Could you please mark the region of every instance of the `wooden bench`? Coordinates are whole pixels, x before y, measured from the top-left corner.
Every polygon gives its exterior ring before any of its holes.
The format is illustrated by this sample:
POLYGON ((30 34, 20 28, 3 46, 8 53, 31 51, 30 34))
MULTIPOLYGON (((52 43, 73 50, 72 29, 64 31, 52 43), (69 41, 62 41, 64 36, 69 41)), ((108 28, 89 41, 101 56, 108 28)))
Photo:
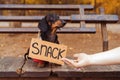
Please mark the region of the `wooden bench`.
MULTIPOLYGON (((27 71, 24 74, 20 75, 19 76, 16 72, 16 68, 17 70, 23 62, 23 58, 7 57, 1 57, 0 60, 0 77, 24 77, 50 77, 50 78, 56 75, 59 77, 67 77, 71 79, 73 77, 77 77, 81 79, 85 77, 101 77, 99 78, 106 77, 115 77, 119 78, 120 71, 118 70, 119 66, 115 65, 116 66, 94 66, 83 68, 81 69, 83 70, 76 70, 72 68, 70 68, 66 66, 58 66, 50 65, 49 67, 45 68, 36 68, 35 64, 30 60, 28 61, 23 69, 27 71)), ((96 32, 95 28, 90 28, 86 27, 86 23, 100 23, 101 25, 101 32, 103 40, 103 51, 108 50, 108 40, 106 24, 109 23, 117 22, 118 20, 118 16, 116 15, 105 15, 103 9, 100 10, 101 14, 85 14, 84 10, 92 10, 93 8, 93 6, 89 5, 23 5, 15 4, 17 5, 11 4, 0 4, 0 10, 38 10, 74 10, 78 10, 80 14, 74 14, 66 16, 60 16, 61 18, 69 22, 81 23, 79 24, 82 25, 78 28, 74 27, 66 27, 60 30, 57 31, 60 33, 94 33, 96 32)), ((26 21, 35 22, 33 21, 37 22, 42 19, 43 16, 0 16, 0 21, 19 21, 24 22, 26 21)), ((34 33, 38 32, 38 28, 24 28, 20 27, 22 28, 0 28, 0 33, 34 33)))
MULTIPOLYGON (((16 4, 18 5, 13 4, 15 5, 11 4, 13 5, 7 4, 8 5, 0 4, 0 10, 19 10, 17 9, 22 10, 49 10, 47 9, 52 10, 78 10, 78 12, 80 8, 85 9, 93 9, 93 6, 89 5, 20 5, 16 4)), ((37 22, 41 20, 43 16, 0 16, 0 21, 30 21, 34 22, 37 21, 37 22)), ((38 29, 36 28, 29 28, 29 30, 26 30, 26 28, 15 28, 17 29, 11 28, 2 28, 1 27, 0 32, 4 33, 2 32, 31 32, 29 33, 34 32, 38 32, 38 29)), ((71 30, 74 28, 64 28, 61 30, 57 32, 90 32, 94 33, 95 32, 95 28, 86 28, 86 31, 84 28, 84 30, 76 28, 75 30, 71 30)), ((71 21, 71 15, 67 16, 61 16, 61 19, 68 21, 71 21)), ((83 26, 85 25, 80 25, 83 26)))
POLYGON ((18 57, 4 57, 0 59, 0 77, 49 77, 51 73, 51 67, 48 66, 48 67, 40 69, 41 68, 36 67, 36 65, 32 60, 28 60, 26 64, 23 69, 25 70, 25 74, 21 75, 17 74, 16 70, 21 67, 21 66, 23 63, 24 58, 18 57))
POLYGON ((70 80, 87 79, 87 78, 90 79, 99 79, 103 78, 103 80, 105 79, 109 80, 113 80, 113 78, 115 78, 114 80, 118 79, 119 80, 120 78, 120 65, 103 66, 91 66, 82 68, 78 70, 79 69, 72 68, 65 65, 63 66, 59 66, 53 65, 53 64, 44 68, 40 68, 36 67, 36 65, 32 60, 28 60, 23 69, 24 70, 26 71, 24 73, 20 75, 16 73, 16 70, 21 67, 21 66, 23 63, 23 58, 21 57, 0 57, 0 80, 1 78, 3 79, 7 77, 8 78, 14 78, 18 79, 19 78, 21 80, 24 78, 29 78, 33 79, 36 78, 40 79, 38 78, 43 78, 43 80, 45 79, 46 80, 46 78, 53 79, 53 77, 57 77, 57 79, 63 78, 62 80, 70 79, 70 80))
MULTIPOLYGON (((90 28, 86 27, 86 22, 91 23, 100 23, 101 25, 101 32, 103 40, 103 51, 108 50, 108 42, 106 24, 108 23, 117 22, 118 20, 118 16, 116 15, 105 15, 103 9, 101 9, 100 13, 102 14, 95 15, 97 14, 88 15, 90 14, 86 15, 85 12, 85 10, 92 10, 93 8, 93 6, 89 5, 30 5, 14 4, 0 4, 0 10, 19 10, 17 9, 22 10, 78 10, 79 12, 79 14, 73 15, 63 16, 59 16, 62 17, 60 18, 69 22, 75 22, 80 23, 80 27, 79 28, 71 27, 65 27, 62 29, 57 31, 57 32, 62 33, 95 33, 96 31, 96 29, 94 27, 90 28)), ((23 22, 27 21, 31 22, 30 21, 34 22, 37 21, 37 22, 42 19, 43 16, 0 16, 0 21, 19 21, 23 22)), ((22 32, 27 33, 34 33, 38 32, 38 28, 0 28, 0 33, 24 33, 22 32)))

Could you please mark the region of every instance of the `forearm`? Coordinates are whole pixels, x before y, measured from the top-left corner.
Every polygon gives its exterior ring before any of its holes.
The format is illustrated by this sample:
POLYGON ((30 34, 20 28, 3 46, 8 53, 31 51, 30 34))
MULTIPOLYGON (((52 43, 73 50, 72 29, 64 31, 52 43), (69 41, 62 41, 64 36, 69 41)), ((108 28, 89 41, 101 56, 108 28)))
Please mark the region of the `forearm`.
POLYGON ((120 47, 107 51, 103 52, 94 54, 89 56, 90 58, 89 64, 92 65, 103 65, 116 64, 120 64, 120 47))

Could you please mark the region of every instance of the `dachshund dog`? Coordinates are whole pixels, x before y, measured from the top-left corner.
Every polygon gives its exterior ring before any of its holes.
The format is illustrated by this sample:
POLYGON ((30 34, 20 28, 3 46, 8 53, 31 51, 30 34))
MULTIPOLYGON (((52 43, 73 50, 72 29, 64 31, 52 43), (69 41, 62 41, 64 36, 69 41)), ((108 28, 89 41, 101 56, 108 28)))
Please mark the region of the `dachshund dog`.
POLYGON ((65 21, 60 19, 58 15, 54 14, 49 14, 45 16, 39 23, 38 27, 41 31, 41 35, 40 35, 42 39, 43 40, 55 43, 59 44, 58 37, 56 33, 56 30, 60 28, 65 27, 63 26, 67 23, 65 21))
MULTIPOLYGON (((42 21, 41 19, 38 25, 39 30, 40 28, 41 33, 40 38, 43 40, 55 43, 59 44, 57 33, 56 34, 57 29, 64 27, 64 25, 67 23, 63 20, 61 20, 59 16, 55 14, 50 14, 46 15, 43 19, 42 17, 42 21)), ((43 67, 47 65, 48 63, 48 62, 40 60, 34 59, 33 60, 33 61, 38 63, 37 67, 38 66, 39 67, 43 67)), ((26 53, 29 53, 29 49, 28 52, 26 53)))

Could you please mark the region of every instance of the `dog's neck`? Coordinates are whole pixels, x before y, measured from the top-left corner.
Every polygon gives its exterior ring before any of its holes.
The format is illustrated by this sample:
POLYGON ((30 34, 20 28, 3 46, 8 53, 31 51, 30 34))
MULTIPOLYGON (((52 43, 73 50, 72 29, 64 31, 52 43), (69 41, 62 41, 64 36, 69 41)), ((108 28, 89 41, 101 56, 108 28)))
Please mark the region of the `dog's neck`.
POLYGON ((55 42, 56 40, 56 35, 57 37, 56 32, 57 29, 50 29, 48 32, 46 40, 50 42, 57 43, 55 42))
POLYGON ((51 28, 51 35, 55 35, 57 30, 57 28, 53 28, 52 30, 51 28))
POLYGON ((51 35, 55 35, 57 30, 57 28, 53 28, 51 27, 52 25, 49 21, 48 24, 50 32, 51 35))

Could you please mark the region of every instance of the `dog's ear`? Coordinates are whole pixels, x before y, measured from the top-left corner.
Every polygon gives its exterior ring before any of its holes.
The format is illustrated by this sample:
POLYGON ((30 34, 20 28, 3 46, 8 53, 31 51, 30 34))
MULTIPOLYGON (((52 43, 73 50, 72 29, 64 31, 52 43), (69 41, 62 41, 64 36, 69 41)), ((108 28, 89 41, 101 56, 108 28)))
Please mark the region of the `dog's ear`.
POLYGON ((45 17, 46 19, 46 21, 51 23, 51 24, 58 20, 59 20, 59 16, 55 14, 49 14, 45 17))
POLYGON ((46 32, 48 29, 48 25, 45 18, 42 18, 42 21, 41 19, 38 25, 38 27, 42 32, 46 32))

